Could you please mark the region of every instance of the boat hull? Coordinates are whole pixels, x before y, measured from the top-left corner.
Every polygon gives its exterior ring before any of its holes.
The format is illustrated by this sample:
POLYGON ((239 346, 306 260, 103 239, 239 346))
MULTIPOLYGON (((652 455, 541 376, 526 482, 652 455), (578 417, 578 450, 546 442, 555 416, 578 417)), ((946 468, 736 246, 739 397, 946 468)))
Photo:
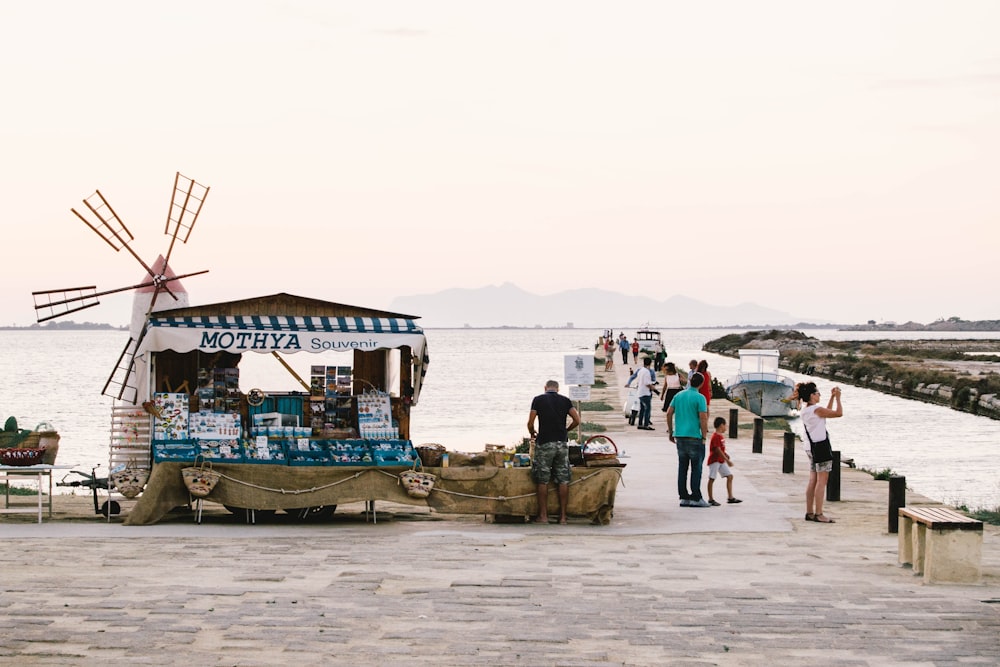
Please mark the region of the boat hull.
POLYGON ((729 400, 740 405, 761 417, 785 417, 792 416, 795 408, 789 398, 794 390, 794 383, 788 379, 775 379, 773 380, 746 380, 738 381, 728 386, 726 390, 729 400))

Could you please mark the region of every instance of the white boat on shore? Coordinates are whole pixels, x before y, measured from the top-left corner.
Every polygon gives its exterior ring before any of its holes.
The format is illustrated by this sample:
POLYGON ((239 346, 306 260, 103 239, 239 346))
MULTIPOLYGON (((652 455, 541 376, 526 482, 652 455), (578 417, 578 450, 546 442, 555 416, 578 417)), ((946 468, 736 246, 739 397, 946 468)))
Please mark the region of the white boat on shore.
POLYGON ((796 385, 792 379, 780 373, 779 368, 780 351, 776 350, 742 349, 739 352, 740 366, 738 374, 727 383, 726 390, 729 400, 762 417, 786 417, 794 414, 793 402, 789 400, 796 385))
POLYGON ((640 351, 648 352, 654 354, 664 349, 662 343, 661 332, 647 328, 637 330, 635 340, 639 343, 640 351))

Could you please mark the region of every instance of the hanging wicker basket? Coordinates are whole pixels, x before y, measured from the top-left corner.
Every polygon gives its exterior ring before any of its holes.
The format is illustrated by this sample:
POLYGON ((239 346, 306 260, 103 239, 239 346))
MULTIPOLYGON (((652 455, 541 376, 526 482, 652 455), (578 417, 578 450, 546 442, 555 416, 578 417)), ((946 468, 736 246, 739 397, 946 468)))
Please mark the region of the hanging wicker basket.
POLYGON ((221 478, 221 474, 213 470, 210 463, 202 460, 200 464, 195 466, 184 468, 181 470, 183 482, 191 495, 199 498, 203 498, 209 495, 215 487, 221 478))
POLYGON ((111 474, 111 481, 116 489, 127 499, 132 499, 139 495, 148 481, 150 473, 149 470, 136 467, 126 467, 125 469, 111 474))
POLYGON ((435 475, 428 473, 416 471, 406 471, 399 475, 400 481, 409 496, 417 498, 424 498, 428 497, 433 489, 436 479, 435 475))

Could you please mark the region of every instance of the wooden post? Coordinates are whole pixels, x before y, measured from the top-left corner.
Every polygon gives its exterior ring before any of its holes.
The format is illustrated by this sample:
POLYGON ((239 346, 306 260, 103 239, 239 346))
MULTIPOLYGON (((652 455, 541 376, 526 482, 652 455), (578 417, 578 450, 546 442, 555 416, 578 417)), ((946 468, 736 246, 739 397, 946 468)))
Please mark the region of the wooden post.
POLYGON ((835 449, 832 453, 833 457, 832 464, 832 469, 829 474, 826 493, 826 500, 831 502, 836 501, 840 501, 840 486, 841 476, 840 472, 841 462, 841 452, 835 449))
POLYGON ((753 429, 752 452, 755 453, 762 453, 763 449, 763 442, 764 420, 760 417, 756 417, 754 420, 753 429))
POLYGON ((729 411, 729 432, 728 434, 730 439, 737 439, 738 435, 738 418, 739 412, 738 408, 731 408, 729 411))
POLYGON ((784 439, 783 446, 783 454, 782 473, 794 473, 794 458, 796 439, 795 433, 791 432, 787 432, 783 434, 784 439))
POLYGON ((888 529, 889 533, 898 533, 899 515, 899 509, 906 506, 906 487, 905 476, 891 475, 889 478, 889 498, 888 521, 888 529))

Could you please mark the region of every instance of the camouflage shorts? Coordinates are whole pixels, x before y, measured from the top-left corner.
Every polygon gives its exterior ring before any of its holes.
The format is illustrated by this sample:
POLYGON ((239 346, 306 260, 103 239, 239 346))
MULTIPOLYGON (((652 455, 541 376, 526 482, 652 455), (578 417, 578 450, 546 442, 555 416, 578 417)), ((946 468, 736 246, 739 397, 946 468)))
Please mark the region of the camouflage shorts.
POLYGON ((568 443, 564 441, 556 441, 544 443, 536 443, 532 462, 531 477, 536 484, 546 484, 553 481, 559 484, 567 484, 571 481, 571 477, 568 453, 568 443))

